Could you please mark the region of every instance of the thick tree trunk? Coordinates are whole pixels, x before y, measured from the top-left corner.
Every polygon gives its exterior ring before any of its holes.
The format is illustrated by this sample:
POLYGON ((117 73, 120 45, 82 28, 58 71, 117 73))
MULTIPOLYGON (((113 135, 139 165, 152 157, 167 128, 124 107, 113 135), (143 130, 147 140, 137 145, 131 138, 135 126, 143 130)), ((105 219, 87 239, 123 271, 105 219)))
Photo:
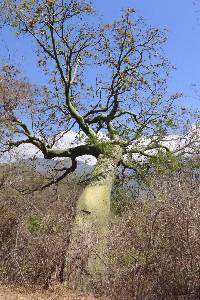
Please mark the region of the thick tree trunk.
POLYGON ((77 208, 74 226, 72 230, 70 244, 67 255, 66 264, 66 275, 71 288, 79 287, 83 288, 92 282, 105 280, 106 276, 107 263, 106 258, 106 239, 110 209, 110 198, 117 165, 122 155, 122 149, 118 146, 113 146, 110 150, 99 156, 97 164, 91 176, 89 185, 85 188, 80 197, 77 204, 77 208))

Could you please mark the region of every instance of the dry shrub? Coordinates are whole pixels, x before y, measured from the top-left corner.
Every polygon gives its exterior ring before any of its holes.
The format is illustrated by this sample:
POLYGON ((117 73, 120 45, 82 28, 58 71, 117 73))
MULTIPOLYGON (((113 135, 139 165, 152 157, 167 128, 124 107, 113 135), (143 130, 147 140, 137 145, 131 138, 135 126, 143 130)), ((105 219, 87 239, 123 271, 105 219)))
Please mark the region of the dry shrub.
POLYGON ((150 193, 143 191, 138 199, 120 216, 113 218, 111 226, 109 243, 110 271, 110 281, 107 287, 108 293, 112 299, 133 299, 137 300, 164 299, 200 299, 200 203, 198 177, 192 179, 191 174, 183 174, 177 178, 177 173, 169 176, 160 176, 151 181, 151 186, 150 193))
MULTIPOLYGON (((121 191, 113 206, 113 213, 108 234, 108 257, 102 257, 108 271, 103 281, 98 282, 92 277, 91 291, 106 295, 112 299, 143 300, 200 299, 200 222, 199 181, 198 173, 194 176, 189 172, 180 174, 156 175, 152 178, 148 188, 142 190, 136 200, 121 191)), ((16 175, 13 170, 10 176, 6 177, 10 185, 2 184, 0 192, 0 229, 2 233, 0 240, 0 281, 4 283, 11 283, 27 285, 49 285, 54 276, 62 276, 62 268, 69 241, 71 226, 74 216, 75 204, 81 189, 72 179, 65 180, 56 190, 52 187, 41 192, 37 192, 24 196, 19 193, 13 185, 13 177, 19 176, 19 169, 16 175)), ((38 181, 42 181, 41 175, 32 172, 24 177, 28 185, 37 185, 38 181)), ((16 181, 17 185, 22 184, 16 181)), ((78 262, 74 261, 74 265, 78 262)))
MULTIPOLYGON (((0 242, 0 279, 1 283, 32 285, 43 285, 48 286, 54 278, 62 281, 64 258, 69 241, 71 225, 74 215, 74 209, 80 190, 74 180, 70 178, 62 182, 57 188, 53 187, 40 191, 23 195, 19 190, 22 184, 24 186, 35 187, 38 182, 42 184, 44 179, 41 175, 29 169, 29 173, 25 172, 23 168, 20 170, 18 168, 7 174, 6 180, 0 190, 0 229, 1 233, 0 242)), ((1 173, 4 171, 2 167, 1 173)))

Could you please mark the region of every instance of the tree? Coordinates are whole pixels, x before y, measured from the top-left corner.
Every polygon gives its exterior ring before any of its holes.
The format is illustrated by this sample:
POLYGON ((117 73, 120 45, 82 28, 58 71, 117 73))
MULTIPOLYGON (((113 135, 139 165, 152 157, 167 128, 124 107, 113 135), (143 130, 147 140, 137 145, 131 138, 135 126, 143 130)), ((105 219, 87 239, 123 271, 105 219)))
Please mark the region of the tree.
MULTIPOLYGON (((162 156, 169 162, 173 155, 164 142, 179 121, 177 109, 174 105, 175 100, 179 98, 180 94, 167 96, 167 78, 172 67, 163 54, 162 48, 166 40, 165 33, 155 28, 146 26, 141 18, 136 18, 134 10, 129 8, 124 12, 119 20, 109 24, 97 24, 97 18, 91 4, 84 1, 72 0, 45 0, 39 1, 30 0, 26 1, 4 1, 5 8, 10 11, 9 20, 17 29, 19 34, 32 38, 36 42, 39 67, 43 69, 49 81, 46 87, 31 86, 12 66, 4 66, 1 73, 0 90, 1 100, 0 104, 1 130, 6 142, 2 144, 2 151, 8 151, 12 148, 26 143, 34 145, 41 152, 46 160, 61 157, 67 157, 71 159, 72 166, 63 170, 62 178, 76 169, 77 157, 85 155, 92 155, 97 158, 97 163, 88 183, 78 201, 75 222, 72 232, 68 256, 79 261, 80 273, 100 275, 105 274, 105 264, 102 262, 106 243, 105 238, 110 210, 110 196, 118 165, 131 170, 141 175, 148 170, 149 166, 162 156), (78 146, 60 149, 56 149, 56 143, 64 134, 72 129, 79 132, 83 139, 78 146), (10 15, 15 15, 12 23, 10 15), (82 265, 85 259, 87 265, 82 265)), ((68 260, 68 272, 74 273, 68 260)))

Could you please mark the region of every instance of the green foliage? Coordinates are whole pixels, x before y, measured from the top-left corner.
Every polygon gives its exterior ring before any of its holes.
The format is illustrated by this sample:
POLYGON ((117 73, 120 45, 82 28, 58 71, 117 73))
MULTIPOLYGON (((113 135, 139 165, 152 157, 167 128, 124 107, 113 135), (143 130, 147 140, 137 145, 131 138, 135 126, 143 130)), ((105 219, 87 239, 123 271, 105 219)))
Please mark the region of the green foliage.
POLYGON ((132 196, 128 195, 125 188, 122 187, 122 188, 115 186, 113 190, 113 192, 111 200, 111 211, 113 215, 121 217, 119 216, 121 216, 126 212, 131 209, 134 205, 134 202, 132 196))
POLYGON ((98 150, 99 148, 100 153, 104 153, 104 155, 110 156, 112 154, 113 148, 113 143, 111 141, 103 139, 99 139, 98 137, 89 137, 87 140, 87 144, 91 145, 95 145, 97 148, 98 150))
POLYGON ((200 159, 199 157, 195 157, 191 159, 184 163, 192 170, 199 169, 200 169, 200 159))
POLYGON ((40 218, 37 216, 29 216, 27 220, 27 227, 30 233, 35 235, 44 233, 47 230, 48 226, 42 222, 41 218, 40 218))
POLYGON ((141 265, 141 266, 145 264, 146 258, 144 253, 141 252, 143 251, 138 251, 134 248, 124 253, 119 257, 118 256, 119 261, 118 262, 123 266, 128 268, 131 267, 136 262, 141 265))
POLYGON ((175 128, 177 126, 174 119, 172 118, 170 118, 166 120, 166 125, 172 128, 175 128))
POLYGON ((131 254, 126 254, 122 255, 121 259, 122 265, 126 266, 126 267, 130 266, 130 268, 133 263, 134 263, 135 259, 131 254))
POLYGON ((180 160, 179 156, 177 156, 171 152, 169 151, 164 152, 162 151, 158 151, 156 154, 151 157, 149 162, 153 169, 159 172, 160 173, 164 173, 169 171, 174 172, 179 170, 181 166, 180 160))
POLYGON ((27 11, 28 13, 30 11, 37 2, 34 0, 23 0, 25 1, 21 1, 21 3, 20 7, 24 9, 23 10, 27 11))
POLYGON ((34 235, 47 234, 59 234, 63 229, 62 225, 57 222, 56 220, 50 221, 43 221, 45 220, 35 215, 32 215, 27 218, 27 227, 29 232, 34 235))

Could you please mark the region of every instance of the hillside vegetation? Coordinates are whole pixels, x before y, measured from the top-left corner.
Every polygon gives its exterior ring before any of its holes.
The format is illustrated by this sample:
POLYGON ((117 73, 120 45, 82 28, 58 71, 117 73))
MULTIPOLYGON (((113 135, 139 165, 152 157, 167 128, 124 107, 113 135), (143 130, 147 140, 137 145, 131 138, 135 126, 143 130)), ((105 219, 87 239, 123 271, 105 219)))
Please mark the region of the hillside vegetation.
MULTIPOLYGON (((109 249, 104 262, 108 271, 107 280, 90 280, 90 285, 85 288, 85 292, 108 297, 112 299, 135 299, 139 300, 162 299, 200 299, 200 283, 199 279, 200 269, 200 232, 199 173, 187 170, 177 173, 165 174, 154 174, 148 181, 148 187, 128 193, 126 188, 115 186, 112 199, 112 213, 107 236, 109 249)), ((34 188, 40 186, 46 179, 41 175, 28 168, 11 165, 3 165, 1 169, 0 180, 1 184, 0 195, 0 281, 3 286, 7 285, 51 289, 63 280, 65 250, 69 242, 71 225, 74 218, 74 211, 77 200, 83 186, 77 183, 77 179, 70 177, 66 179, 57 186, 52 186, 42 191, 30 192, 21 190, 20 184, 34 188)), ((84 263, 81 267, 84 274, 84 263)), ((83 247, 78 251, 84 251, 83 247)))

